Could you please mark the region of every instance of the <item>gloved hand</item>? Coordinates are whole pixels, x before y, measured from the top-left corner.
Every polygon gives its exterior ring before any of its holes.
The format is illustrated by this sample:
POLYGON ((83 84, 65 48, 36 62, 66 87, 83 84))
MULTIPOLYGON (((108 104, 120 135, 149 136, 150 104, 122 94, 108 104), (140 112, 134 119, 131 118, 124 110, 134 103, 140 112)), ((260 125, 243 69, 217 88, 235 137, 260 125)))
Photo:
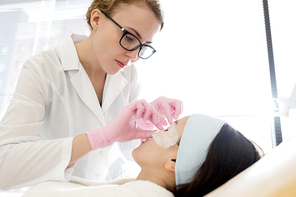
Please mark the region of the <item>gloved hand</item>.
POLYGON ((177 120, 182 112, 183 112, 183 102, 179 100, 173 99, 168 98, 161 96, 149 104, 153 105, 161 117, 166 117, 170 125, 174 124, 173 123, 173 119, 177 120))
MULTIPOLYGON (((160 117, 165 118, 168 120, 170 125, 174 124, 173 123, 173 119, 178 119, 180 115, 183 111, 183 105, 182 101, 174 99, 170 99, 165 97, 160 97, 150 103, 156 108, 156 109, 158 112, 160 117)), ((143 129, 147 130, 151 130, 154 128, 154 124, 153 124, 149 121, 145 121, 142 119, 138 119, 137 122, 137 126, 143 129)), ((161 123, 165 126, 167 125, 167 122, 165 121, 161 123)), ((164 120, 162 119, 161 119, 162 121, 164 120)))
POLYGON ((144 100, 139 101, 135 101, 126 107, 124 109, 116 119, 112 123, 105 127, 100 128, 95 130, 86 132, 87 135, 93 150, 100 148, 106 147, 110 145, 115 142, 122 142, 129 141, 134 139, 151 138, 154 131, 148 130, 144 130, 137 128, 135 123, 137 119, 143 118, 144 122, 148 120, 152 123, 159 129, 163 129, 161 122, 164 122, 163 118, 159 117, 157 112, 155 108, 144 100))

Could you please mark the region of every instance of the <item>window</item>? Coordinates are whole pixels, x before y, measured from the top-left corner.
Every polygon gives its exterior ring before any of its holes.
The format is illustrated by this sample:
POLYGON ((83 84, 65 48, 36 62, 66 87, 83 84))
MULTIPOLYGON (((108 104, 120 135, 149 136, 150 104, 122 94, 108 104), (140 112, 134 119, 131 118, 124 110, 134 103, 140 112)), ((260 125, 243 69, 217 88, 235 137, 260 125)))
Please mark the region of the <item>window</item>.
MULTIPOLYGON (((264 24, 262 1, 258 0, 241 1, 233 0, 210 0, 204 1, 190 0, 186 1, 170 0, 161 0, 165 13, 165 23, 164 28, 155 38, 153 44, 157 52, 150 60, 136 62, 142 85, 141 98, 151 101, 159 96, 163 96, 181 99, 184 103, 184 115, 189 115, 193 113, 205 113, 220 116, 248 137, 255 141, 267 152, 271 147, 271 133, 273 110, 270 87, 269 71, 264 24)), ((2 28, 0 32, 0 37, 3 38, 0 43, 0 57, 1 61, 0 70, 0 118, 2 118, 14 91, 14 85, 20 71, 22 63, 29 57, 40 52, 58 45, 72 32, 79 34, 89 34, 89 30, 84 16, 92 0, 32 0, 26 1, 18 0, 10 1, 0 2, 0 24, 2 28)), ((294 75, 296 67, 294 58, 296 41, 296 28, 290 24, 295 24, 295 0, 269 0, 270 12, 279 96, 288 97, 296 82, 294 75)), ((284 140, 294 132, 296 125, 289 119, 282 118, 282 127, 284 140)), ((291 116, 295 117, 295 113, 291 110, 291 116)))
POLYGON ((16 82, 23 64, 30 56, 37 54, 41 51, 49 49, 60 44, 70 33, 74 32, 78 34, 89 34, 89 30, 84 17, 91 0, 45 0, 31 0, 27 1, 19 0, 9 1, 0 1, 0 24, 1 26, 0 37, 6 39, 1 39, 0 44, 0 60, 2 61, 0 67, 0 77, 1 81, 0 92, 0 119, 2 118, 8 106, 10 100, 14 91, 16 82), (4 65, 10 65, 5 67, 4 65))

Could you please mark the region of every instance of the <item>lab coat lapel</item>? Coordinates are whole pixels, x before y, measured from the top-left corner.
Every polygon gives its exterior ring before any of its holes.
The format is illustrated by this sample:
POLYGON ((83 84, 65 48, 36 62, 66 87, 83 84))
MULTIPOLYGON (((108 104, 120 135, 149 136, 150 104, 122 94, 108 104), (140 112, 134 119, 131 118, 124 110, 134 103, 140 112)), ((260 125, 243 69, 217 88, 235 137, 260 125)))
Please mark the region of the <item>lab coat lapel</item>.
POLYGON ((81 42, 87 38, 86 36, 77 35, 71 34, 60 47, 58 53, 60 56, 61 62, 65 72, 75 72, 70 74, 72 76, 71 81, 75 89, 79 96, 82 100, 97 117, 103 126, 106 126, 106 121, 98 100, 98 99, 92 84, 86 72, 80 62, 77 53, 74 43, 81 42))
POLYGON ((123 77, 121 73, 119 73, 115 75, 107 75, 107 76, 104 89, 103 98, 103 103, 102 108, 104 114, 108 109, 115 100, 120 93, 121 93, 128 82, 126 78, 123 77))
POLYGON ((82 65, 79 69, 79 72, 71 78, 71 81, 78 94, 83 101, 98 118, 100 122, 101 122, 103 126, 106 126, 106 122, 101 107, 100 107, 98 99, 92 84, 87 74, 83 68, 82 65))

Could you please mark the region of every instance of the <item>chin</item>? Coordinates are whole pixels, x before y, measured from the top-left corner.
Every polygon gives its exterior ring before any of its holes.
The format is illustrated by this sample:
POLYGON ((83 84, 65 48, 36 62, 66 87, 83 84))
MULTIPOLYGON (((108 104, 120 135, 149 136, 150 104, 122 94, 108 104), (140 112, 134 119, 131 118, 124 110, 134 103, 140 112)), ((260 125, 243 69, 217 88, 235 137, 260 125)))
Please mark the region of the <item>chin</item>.
POLYGON ((122 69, 119 69, 117 70, 112 71, 106 73, 110 75, 115 75, 119 73, 121 70, 122 69))
POLYGON ((132 156, 135 162, 138 163, 137 160, 137 149, 139 148, 135 148, 132 152, 132 156))

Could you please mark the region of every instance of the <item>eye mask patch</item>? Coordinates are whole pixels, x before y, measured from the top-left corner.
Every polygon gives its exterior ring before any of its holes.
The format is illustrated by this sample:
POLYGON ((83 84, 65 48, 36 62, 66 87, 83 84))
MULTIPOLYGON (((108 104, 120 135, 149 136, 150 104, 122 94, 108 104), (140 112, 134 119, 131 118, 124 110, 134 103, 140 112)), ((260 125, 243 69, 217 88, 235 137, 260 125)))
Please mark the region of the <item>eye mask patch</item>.
POLYGON ((161 130, 153 134, 152 136, 155 142, 160 146, 167 149, 168 148, 176 144, 178 140, 178 134, 173 124, 169 129, 168 131, 161 130))

